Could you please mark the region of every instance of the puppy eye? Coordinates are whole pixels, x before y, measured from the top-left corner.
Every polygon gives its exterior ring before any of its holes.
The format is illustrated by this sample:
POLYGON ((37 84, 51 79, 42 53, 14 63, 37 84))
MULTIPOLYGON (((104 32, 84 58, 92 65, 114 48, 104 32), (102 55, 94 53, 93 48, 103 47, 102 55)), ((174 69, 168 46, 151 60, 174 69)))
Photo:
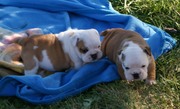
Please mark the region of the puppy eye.
POLYGON ((100 46, 99 44, 98 48, 102 47, 100 46))
POLYGON ((129 67, 125 67, 126 71, 127 70, 131 69, 129 67))
POLYGON ((82 48, 79 50, 83 53, 89 52, 88 51, 88 49, 86 48, 82 48))
POLYGON ((140 66, 143 68, 146 66, 144 65, 140 66))

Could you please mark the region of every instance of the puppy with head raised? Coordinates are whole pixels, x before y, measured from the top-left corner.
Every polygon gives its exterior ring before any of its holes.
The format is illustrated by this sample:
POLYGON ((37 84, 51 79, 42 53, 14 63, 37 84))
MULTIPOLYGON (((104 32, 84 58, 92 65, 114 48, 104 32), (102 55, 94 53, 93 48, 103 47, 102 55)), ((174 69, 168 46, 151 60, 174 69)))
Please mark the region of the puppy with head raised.
POLYGON ((39 68, 44 69, 50 71, 62 71, 71 68, 78 68, 82 66, 83 64, 95 61, 101 58, 102 57, 102 53, 100 49, 101 42, 100 41, 100 37, 96 29, 89 29, 87 30, 68 30, 64 32, 62 32, 58 34, 35 35, 30 37, 20 38, 15 42, 21 45, 22 45, 22 50, 21 57, 23 61, 25 69, 25 75, 32 75, 37 73, 39 68))
POLYGON ((114 29, 109 29, 102 32, 101 35, 104 36, 105 36, 103 42, 102 40, 102 44, 101 48, 105 56, 106 56, 117 65, 118 69, 118 73, 120 74, 121 78, 129 81, 138 80, 142 80, 146 79, 146 83, 152 85, 152 84, 156 84, 155 78, 156 74, 155 69, 155 61, 153 56, 147 43, 146 42, 138 33, 131 31, 118 28, 112 28, 114 29))

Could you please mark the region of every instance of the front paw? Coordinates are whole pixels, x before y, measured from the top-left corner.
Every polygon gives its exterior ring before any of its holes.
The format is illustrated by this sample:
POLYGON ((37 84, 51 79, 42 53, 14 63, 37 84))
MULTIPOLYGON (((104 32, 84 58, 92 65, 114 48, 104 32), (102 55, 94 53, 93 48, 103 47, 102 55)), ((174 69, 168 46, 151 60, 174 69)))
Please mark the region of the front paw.
POLYGON ((146 79, 146 84, 151 85, 152 85, 156 84, 156 80, 150 80, 146 79))

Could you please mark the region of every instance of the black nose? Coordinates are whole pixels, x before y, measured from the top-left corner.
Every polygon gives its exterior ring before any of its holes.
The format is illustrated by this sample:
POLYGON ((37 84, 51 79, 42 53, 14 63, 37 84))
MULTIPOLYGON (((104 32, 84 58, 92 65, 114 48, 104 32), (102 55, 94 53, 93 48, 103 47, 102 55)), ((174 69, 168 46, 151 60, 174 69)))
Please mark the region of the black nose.
POLYGON ((139 79, 139 73, 136 73, 132 74, 134 78, 135 79, 139 79))
POLYGON ((96 60, 97 56, 97 54, 91 54, 92 59, 95 60, 96 60))

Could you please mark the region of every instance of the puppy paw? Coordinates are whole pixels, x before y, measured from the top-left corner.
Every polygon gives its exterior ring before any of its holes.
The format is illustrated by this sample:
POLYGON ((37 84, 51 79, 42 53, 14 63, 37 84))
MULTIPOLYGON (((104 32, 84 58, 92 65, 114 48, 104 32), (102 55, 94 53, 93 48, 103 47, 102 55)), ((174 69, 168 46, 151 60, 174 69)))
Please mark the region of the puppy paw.
POLYGON ((24 32, 28 33, 26 34, 31 37, 31 36, 36 35, 40 35, 44 34, 41 28, 31 28, 33 29, 29 29, 24 32))
POLYGON ((156 80, 150 80, 146 79, 146 84, 151 85, 152 85, 156 84, 156 80))

